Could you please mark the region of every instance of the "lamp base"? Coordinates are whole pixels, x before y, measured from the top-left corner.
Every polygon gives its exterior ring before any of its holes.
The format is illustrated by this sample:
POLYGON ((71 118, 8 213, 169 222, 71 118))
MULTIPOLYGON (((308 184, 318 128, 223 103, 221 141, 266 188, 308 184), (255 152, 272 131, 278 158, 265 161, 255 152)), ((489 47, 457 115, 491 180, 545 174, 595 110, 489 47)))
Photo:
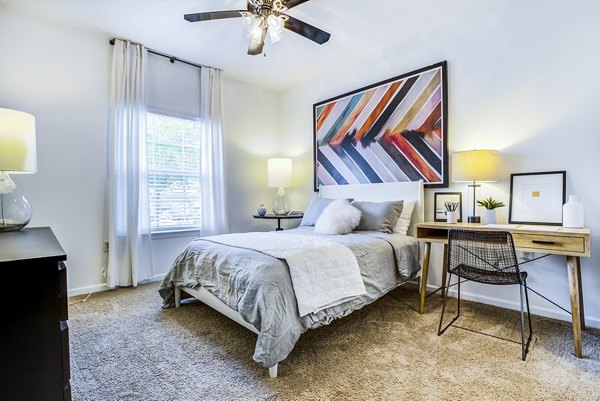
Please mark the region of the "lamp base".
POLYGON ((0 175, 0 232, 17 231, 25 227, 30 222, 32 213, 30 205, 22 190, 18 188, 7 173, 3 172, 0 175))
POLYGON ((274 199, 273 200, 272 207, 274 214, 279 215, 286 215, 290 212, 291 208, 291 203, 289 198, 284 189, 284 188, 280 187, 274 199))
POLYGON ((479 216, 468 216, 467 220, 469 224, 470 223, 481 223, 481 217, 479 216))

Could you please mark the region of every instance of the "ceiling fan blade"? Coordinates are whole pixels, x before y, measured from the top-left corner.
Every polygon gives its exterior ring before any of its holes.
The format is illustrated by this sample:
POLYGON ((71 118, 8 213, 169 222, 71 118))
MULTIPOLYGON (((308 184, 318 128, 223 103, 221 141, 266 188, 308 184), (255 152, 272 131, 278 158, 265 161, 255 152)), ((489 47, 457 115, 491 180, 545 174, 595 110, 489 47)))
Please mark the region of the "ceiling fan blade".
POLYGON ((331 35, 324 31, 309 24, 299 20, 287 15, 288 19, 285 23, 284 27, 287 29, 292 31, 317 43, 322 45, 328 41, 331 35))
POLYGON ((255 40, 251 40, 249 46, 248 51, 248 55, 259 55, 261 54, 263 50, 264 44, 255 40))
POLYGON ((190 22, 194 22, 203 21, 233 18, 241 17, 241 13, 246 11, 231 10, 226 11, 208 12, 201 13, 185 14, 184 19, 190 22))
POLYGON ((308 0, 289 0, 285 2, 285 6, 289 9, 297 6, 304 3, 310 1, 308 0))

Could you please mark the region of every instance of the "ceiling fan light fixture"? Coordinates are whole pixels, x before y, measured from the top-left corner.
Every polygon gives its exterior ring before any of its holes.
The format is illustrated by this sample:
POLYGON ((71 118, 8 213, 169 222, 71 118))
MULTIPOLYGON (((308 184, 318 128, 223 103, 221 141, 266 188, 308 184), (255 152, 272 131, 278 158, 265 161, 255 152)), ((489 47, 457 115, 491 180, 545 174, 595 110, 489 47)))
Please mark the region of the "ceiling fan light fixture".
POLYGON ((263 25, 264 21, 262 17, 248 12, 242 12, 243 21, 243 25, 247 33, 247 37, 251 40, 256 41, 262 43, 263 25))
POLYGON ((281 16, 269 15, 267 18, 267 22, 268 30, 271 41, 271 43, 275 43, 281 40, 282 34, 284 27, 285 20, 281 16))
POLYGON ((185 14, 184 19, 189 22, 197 22, 228 19, 241 17, 244 28, 250 41, 247 54, 254 56, 261 54, 266 54, 264 50, 267 34, 272 44, 282 40, 284 28, 320 45, 322 45, 328 41, 331 35, 323 30, 285 14, 287 10, 310 1, 308 0, 246 0, 247 5, 245 10, 232 10, 205 12, 185 14))

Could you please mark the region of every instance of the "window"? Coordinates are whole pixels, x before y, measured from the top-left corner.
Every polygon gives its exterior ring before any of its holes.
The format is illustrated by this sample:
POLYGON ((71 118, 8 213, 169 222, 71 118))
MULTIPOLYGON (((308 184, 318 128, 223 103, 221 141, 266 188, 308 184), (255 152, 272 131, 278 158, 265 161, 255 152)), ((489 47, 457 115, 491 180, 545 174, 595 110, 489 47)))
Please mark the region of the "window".
POLYGON ((147 155, 150 216, 152 232, 173 231, 199 228, 201 223, 201 207, 199 181, 200 143, 200 122, 191 118, 180 118, 148 112, 147 117, 147 155))

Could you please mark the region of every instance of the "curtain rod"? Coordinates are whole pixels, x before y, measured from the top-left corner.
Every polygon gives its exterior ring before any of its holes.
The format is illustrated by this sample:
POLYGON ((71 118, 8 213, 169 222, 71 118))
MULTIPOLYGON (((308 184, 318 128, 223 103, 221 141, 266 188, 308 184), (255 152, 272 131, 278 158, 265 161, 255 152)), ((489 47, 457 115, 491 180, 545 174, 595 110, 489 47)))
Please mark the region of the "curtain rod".
MULTIPOLYGON (((215 68, 199 64, 194 63, 171 56, 164 53, 159 52, 152 49, 146 48, 146 50, 150 53, 166 58, 168 58, 171 63, 175 63, 176 61, 192 66, 199 68, 215 68)), ((110 45, 114 45, 115 43, 115 39, 117 38, 114 38, 109 41, 110 45)), ((139 43, 129 41, 130 43, 139 44, 139 43)), ((126 41, 128 40, 122 39, 120 39, 126 41)), ((218 69, 216 70, 223 71, 219 69, 218 69)))

